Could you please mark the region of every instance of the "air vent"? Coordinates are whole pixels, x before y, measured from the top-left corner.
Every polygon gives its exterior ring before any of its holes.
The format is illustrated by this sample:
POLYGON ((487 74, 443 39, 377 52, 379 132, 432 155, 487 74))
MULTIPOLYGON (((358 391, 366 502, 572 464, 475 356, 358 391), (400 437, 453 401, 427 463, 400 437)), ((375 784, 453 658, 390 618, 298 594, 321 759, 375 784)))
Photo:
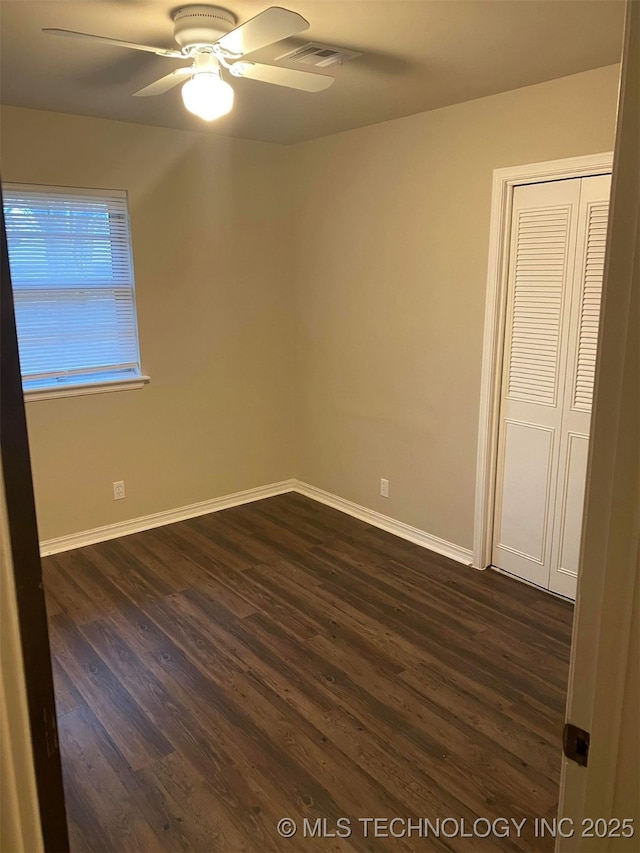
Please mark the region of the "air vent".
POLYGON ((287 62, 325 68, 354 59, 362 55, 358 52, 316 43, 309 43, 276 58, 276 62, 287 62))

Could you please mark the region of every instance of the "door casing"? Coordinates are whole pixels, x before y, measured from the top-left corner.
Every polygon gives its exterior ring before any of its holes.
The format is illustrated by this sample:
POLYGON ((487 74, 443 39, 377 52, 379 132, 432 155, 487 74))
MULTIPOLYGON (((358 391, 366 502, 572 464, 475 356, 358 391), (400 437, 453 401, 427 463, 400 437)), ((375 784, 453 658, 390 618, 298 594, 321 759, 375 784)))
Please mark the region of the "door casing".
MULTIPOLYGON (((2 507, 7 526, 5 548, 9 549, 10 566, 2 570, 13 573, 7 584, 14 601, 13 620, 19 630, 19 639, 14 635, 22 660, 33 765, 25 771, 34 773, 43 846, 47 853, 67 853, 69 845, 57 724, 52 667, 44 593, 24 402, 2 198, 0 186, 0 447, 2 486, 5 495, 2 507)), ((24 722, 19 714, 10 720, 20 727, 24 722)))

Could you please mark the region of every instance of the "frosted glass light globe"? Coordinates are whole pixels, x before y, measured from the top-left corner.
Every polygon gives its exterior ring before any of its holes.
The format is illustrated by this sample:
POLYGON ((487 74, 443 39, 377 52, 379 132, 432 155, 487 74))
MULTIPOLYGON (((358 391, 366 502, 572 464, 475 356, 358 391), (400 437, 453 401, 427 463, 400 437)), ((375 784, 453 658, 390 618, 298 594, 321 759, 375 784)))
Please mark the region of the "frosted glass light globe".
POLYGON ((234 92, 231 86, 216 74, 203 72, 196 74, 182 86, 182 96, 185 107, 191 112, 206 121, 212 121, 228 113, 233 106, 234 92))

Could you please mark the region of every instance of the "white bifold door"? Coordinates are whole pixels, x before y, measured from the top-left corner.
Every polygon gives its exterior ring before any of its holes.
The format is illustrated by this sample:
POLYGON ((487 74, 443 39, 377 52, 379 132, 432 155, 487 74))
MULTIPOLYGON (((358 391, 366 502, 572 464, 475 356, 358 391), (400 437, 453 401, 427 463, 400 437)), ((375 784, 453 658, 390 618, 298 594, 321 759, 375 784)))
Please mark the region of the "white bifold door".
POLYGON ((610 175, 606 175, 519 186, 514 192, 509 258, 508 293, 500 414, 492 562, 496 567, 565 596, 575 599, 582 518, 610 188, 610 175))

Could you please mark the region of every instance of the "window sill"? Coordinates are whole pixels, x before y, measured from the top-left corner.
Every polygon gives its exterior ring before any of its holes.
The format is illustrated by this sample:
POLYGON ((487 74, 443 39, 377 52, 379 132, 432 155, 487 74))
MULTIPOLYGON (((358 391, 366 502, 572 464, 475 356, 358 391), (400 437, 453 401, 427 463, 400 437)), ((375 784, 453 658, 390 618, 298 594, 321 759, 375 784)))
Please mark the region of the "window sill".
POLYGON ((64 397, 71 397, 125 390, 135 390, 141 388, 150 381, 150 377, 145 375, 133 378, 86 384, 67 385, 63 387, 34 389, 24 391, 24 399, 26 403, 42 400, 54 399, 64 397))

